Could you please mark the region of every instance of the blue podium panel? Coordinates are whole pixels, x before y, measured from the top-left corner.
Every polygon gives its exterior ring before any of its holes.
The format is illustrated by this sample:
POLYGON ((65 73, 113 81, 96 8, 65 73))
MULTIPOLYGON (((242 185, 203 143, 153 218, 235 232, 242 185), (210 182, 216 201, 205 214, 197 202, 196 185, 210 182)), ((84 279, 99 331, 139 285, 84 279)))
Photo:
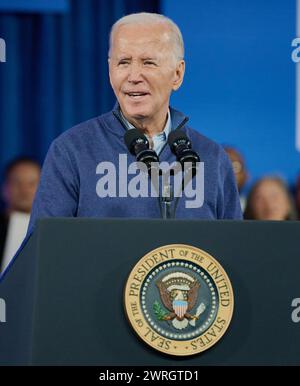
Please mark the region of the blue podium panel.
POLYGON ((300 265, 298 245, 300 222, 181 221, 108 219, 45 219, 40 221, 35 233, 0 283, 0 298, 5 299, 7 307, 6 323, 0 323, 0 364, 70 365, 190 365, 300 365, 299 275, 300 265), (234 314, 228 330, 215 346, 197 355, 181 358, 168 356, 152 349, 138 339, 127 321, 123 305, 124 289, 129 274, 139 259, 154 249, 171 244, 182 244, 196 247, 212 255, 224 268, 232 284, 234 296, 234 314))

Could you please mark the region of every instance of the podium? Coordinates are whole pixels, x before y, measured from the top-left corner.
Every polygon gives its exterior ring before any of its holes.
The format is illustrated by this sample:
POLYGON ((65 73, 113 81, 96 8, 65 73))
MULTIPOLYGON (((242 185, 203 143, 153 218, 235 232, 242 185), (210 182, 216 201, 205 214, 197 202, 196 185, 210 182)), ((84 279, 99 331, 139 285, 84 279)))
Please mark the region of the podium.
POLYGON ((221 221, 116 219, 52 219, 39 220, 37 228, 0 283, 0 297, 6 301, 6 323, 0 323, 0 365, 121 365, 125 366, 142 365, 152 366, 251 365, 300 365, 300 324, 293 321, 292 314, 295 310, 292 306, 293 299, 300 297, 300 256, 298 243, 300 231, 300 222, 221 221), (123 302, 123 293, 128 275, 137 261, 151 250, 167 244, 185 244, 200 248, 210 254, 222 265, 230 279, 233 288, 235 305, 231 324, 222 339, 213 347, 197 355, 186 357, 167 356, 149 347, 137 337, 126 319, 123 302))

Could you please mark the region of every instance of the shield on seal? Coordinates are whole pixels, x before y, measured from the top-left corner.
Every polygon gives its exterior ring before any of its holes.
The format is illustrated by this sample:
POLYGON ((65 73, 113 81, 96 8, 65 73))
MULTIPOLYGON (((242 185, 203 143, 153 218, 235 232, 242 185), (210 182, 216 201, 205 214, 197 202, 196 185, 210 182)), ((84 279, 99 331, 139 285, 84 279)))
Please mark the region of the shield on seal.
POLYGON ((176 314, 180 319, 183 318, 187 310, 188 306, 188 302, 183 300, 174 300, 173 303, 173 307, 174 311, 176 314))

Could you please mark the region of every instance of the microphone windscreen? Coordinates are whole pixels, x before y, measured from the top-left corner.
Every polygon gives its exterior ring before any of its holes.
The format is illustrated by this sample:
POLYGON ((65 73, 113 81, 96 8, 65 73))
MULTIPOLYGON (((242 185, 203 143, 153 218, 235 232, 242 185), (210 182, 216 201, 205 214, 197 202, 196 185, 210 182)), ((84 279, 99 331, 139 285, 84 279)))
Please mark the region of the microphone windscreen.
POLYGON ((171 131, 168 137, 168 143, 171 148, 174 143, 175 142, 179 140, 188 142, 189 140, 186 134, 181 130, 173 130, 175 131, 171 131))
POLYGON ((137 142, 144 142, 146 145, 148 143, 146 136, 143 134, 137 129, 128 129, 125 134, 124 136, 124 140, 126 145, 130 152, 132 151, 132 146, 137 142))

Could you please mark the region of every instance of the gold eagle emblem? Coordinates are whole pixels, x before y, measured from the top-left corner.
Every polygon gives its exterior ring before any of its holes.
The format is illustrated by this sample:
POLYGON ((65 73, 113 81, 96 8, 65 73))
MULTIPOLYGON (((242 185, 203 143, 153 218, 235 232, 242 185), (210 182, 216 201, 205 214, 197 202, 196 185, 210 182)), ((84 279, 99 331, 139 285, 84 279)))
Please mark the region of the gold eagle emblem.
MULTIPOLYGON (((167 275, 162 279, 156 282, 156 285, 159 290, 161 300, 164 306, 170 313, 167 313, 160 310, 158 317, 160 320, 171 321, 175 328, 180 330, 186 328, 188 325, 195 326, 196 320, 198 320, 201 313, 203 313, 206 307, 202 302, 198 307, 195 314, 191 314, 191 310, 196 306, 198 299, 200 284, 194 277, 183 272, 174 272, 167 275)), ((156 311, 159 305, 156 302, 156 311)))

